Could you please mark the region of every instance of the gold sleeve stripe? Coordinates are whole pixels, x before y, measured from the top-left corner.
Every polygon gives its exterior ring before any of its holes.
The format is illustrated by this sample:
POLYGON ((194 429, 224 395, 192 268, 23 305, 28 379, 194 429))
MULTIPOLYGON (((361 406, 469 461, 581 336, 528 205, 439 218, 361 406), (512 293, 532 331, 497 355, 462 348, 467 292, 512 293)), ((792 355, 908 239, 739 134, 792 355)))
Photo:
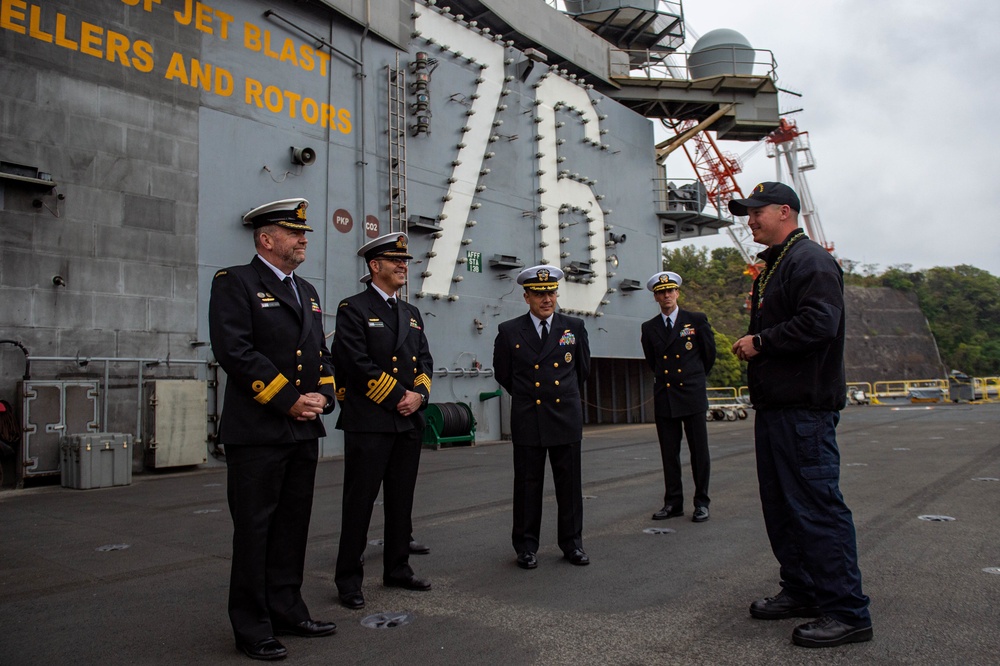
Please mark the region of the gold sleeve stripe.
MULTIPOLYGON (((395 379, 389 378, 387 382, 382 379, 373 386, 370 385, 370 389, 366 395, 370 399, 375 402, 380 404, 390 393, 394 388, 397 383, 395 379)), ((384 374, 382 378, 386 377, 384 374)))
POLYGON ((318 384, 320 385, 331 384, 335 384, 334 377, 332 376, 325 376, 320 378, 318 384))
POLYGON ((284 386, 288 384, 288 379, 279 373, 275 379, 255 396, 255 400, 261 404, 267 404, 284 386))
POLYGON ((369 397, 375 402, 380 403, 388 397, 388 396, 395 387, 398 382, 394 379, 387 377, 388 381, 382 382, 378 388, 369 392, 369 397))
POLYGON ((427 388, 428 392, 431 390, 431 381, 427 374, 421 373, 415 378, 414 383, 414 387, 423 385, 427 388))
POLYGON ((384 372, 377 380, 369 380, 368 385, 369 390, 366 394, 367 397, 377 403, 381 403, 390 393, 395 387, 398 381, 393 378, 384 372))

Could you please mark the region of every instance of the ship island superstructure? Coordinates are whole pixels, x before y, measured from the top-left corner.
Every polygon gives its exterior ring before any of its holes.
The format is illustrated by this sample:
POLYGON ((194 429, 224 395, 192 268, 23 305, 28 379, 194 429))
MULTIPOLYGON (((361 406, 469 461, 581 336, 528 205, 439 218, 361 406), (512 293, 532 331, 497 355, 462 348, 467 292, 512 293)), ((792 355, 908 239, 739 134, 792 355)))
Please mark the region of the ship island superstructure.
MULTIPOLYGON (((473 429, 480 440, 501 440, 508 432, 505 397, 491 374, 492 347, 498 323, 526 311, 514 277, 524 267, 549 262, 566 271, 559 308, 586 321, 595 365, 585 399, 589 423, 651 421, 651 384, 642 367, 638 325, 652 312, 644 281, 662 267, 662 244, 716 233, 734 223, 698 199, 698 189, 670 181, 659 162, 655 126, 663 118, 731 140, 759 141, 780 124, 774 55, 725 38, 686 54, 681 2, 584 0, 553 7, 540 0, 405 1, 401 0, 94 0, 90 2, 6 0, 0 23, 2 134, 0 168, 0 223, 4 225, 2 337, 14 343, 0 348, 3 390, 22 412, 24 477, 58 473, 58 440, 69 432, 132 432, 147 466, 199 464, 214 447, 220 385, 225 381, 206 342, 209 288, 216 270, 249 261, 254 247, 241 215, 266 201, 302 196, 309 200, 309 258, 298 271, 320 290, 327 333, 334 334, 336 303, 357 290, 365 267, 355 253, 366 241, 392 231, 407 232, 413 256, 405 296, 423 315, 435 363, 431 401, 449 434, 473 429), (196 441, 169 451, 170 440, 196 441)), ((343 443, 331 420, 321 454, 338 455, 343 443)))

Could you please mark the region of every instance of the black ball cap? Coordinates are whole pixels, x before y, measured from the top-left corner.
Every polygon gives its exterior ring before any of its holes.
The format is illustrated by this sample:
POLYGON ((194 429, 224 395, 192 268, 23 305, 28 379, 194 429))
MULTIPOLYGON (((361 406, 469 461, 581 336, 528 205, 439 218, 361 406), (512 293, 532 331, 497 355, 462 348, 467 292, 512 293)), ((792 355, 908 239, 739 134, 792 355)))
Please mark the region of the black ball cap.
POLYGON ((753 192, 750 197, 743 199, 734 199, 729 201, 728 206, 731 213, 737 216, 745 216, 749 214, 748 208, 759 208, 770 204, 787 205, 798 213, 800 209, 800 200, 792 188, 780 182, 762 182, 755 186, 753 192))

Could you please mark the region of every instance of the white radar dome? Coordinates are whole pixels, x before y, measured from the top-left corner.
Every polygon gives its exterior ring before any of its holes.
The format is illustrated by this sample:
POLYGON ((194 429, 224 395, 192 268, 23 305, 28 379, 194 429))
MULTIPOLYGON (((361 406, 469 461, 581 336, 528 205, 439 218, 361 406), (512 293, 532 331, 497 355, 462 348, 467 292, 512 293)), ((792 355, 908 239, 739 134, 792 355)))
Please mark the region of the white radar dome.
POLYGON ((716 29, 705 34, 696 42, 688 57, 688 65, 691 78, 696 79, 725 75, 751 75, 753 71, 755 52, 747 39, 739 32, 729 29, 716 29))

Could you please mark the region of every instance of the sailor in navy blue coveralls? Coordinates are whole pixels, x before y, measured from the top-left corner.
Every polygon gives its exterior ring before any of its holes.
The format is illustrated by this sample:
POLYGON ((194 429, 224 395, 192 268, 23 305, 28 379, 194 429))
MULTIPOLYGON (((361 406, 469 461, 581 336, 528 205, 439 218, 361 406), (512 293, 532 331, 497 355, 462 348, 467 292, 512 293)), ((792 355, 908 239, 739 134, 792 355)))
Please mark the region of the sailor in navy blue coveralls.
POLYGON ((754 618, 820 617, 793 630, 792 642, 805 647, 827 647, 872 639, 869 599, 862 590, 853 517, 839 489, 840 456, 834 432, 846 399, 844 360, 845 320, 842 271, 826 250, 811 240, 797 226, 799 199, 792 189, 782 183, 760 183, 749 198, 730 202, 731 213, 750 216, 749 224, 755 241, 769 246, 760 256, 766 265, 753 285, 750 330, 732 346, 740 360, 747 360, 750 397, 756 411, 755 424, 757 468, 764 519, 772 549, 779 562, 782 593, 754 602, 749 610, 754 618))

